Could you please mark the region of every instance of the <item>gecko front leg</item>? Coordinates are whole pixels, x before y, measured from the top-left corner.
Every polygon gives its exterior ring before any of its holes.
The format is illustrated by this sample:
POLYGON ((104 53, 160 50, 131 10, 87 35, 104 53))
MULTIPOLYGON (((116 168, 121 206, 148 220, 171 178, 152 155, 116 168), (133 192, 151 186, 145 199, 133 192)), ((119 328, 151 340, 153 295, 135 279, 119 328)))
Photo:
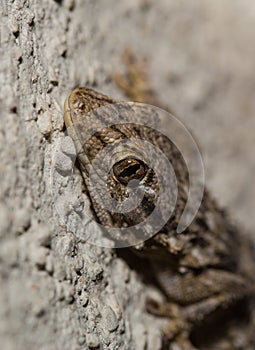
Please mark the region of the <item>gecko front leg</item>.
MULTIPOLYGON (((164 338, 168 339, 170 343, 175 342, 182 345, 182 349, 194 349, 190 341, 190 335, 193 330, 204 322, 214 318, 214 322, 220 323, 222 315, 241 301, 239 309, 245 306, 244 301, 254 293, 253 287, 240 275, 225 271, 218 271, 214 269, 207 269, 203 272, 197 273, 188 272, 184 274, 173 273, 173 270, 164 264, 153 261, 150 265, 154 266, 154 271, 157 278, 162 289, 165 293, 169 301, 160 304, 152 300, 148 300, 147 304, 147 308, 149 312, 158 316, 167 318, 170 320, 167 326, 162 330, 164 338)), ((235 349, 234 345, 229 345, 231 350, 235 349)))
POLYGON ((113 72, 112 75, 113 79, 121 91, 132 101, 147 103, 157 106, 163 109, 166 109, 159 99, 155 91, 151 86, 148 71, 147 62, 146 58, 142 58, 141 60, 137 60, 131 49, 126 49, 122 55, 122 60, 125 67, 125 73, 113 72))

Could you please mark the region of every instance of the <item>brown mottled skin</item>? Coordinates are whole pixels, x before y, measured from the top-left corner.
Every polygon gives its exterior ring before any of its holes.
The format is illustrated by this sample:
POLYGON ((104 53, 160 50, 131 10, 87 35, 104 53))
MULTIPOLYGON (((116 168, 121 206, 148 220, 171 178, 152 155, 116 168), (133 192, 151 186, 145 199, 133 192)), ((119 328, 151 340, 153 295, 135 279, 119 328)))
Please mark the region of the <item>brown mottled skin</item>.
MULTIPOLYGON (((153 191, 154 196, 147 195, 144 202, 130 213, 118 214, 103 209, 93 196, 93 190, 89 186, 87 168, 97 153, 107 144, 114 144, 114 140, 122 138, 139 137, 147 140, 164 151, 176 171, 178 184, 178 196, 175 212, 161 231, 145 242, 132 248, 138 255, 149 260, 158 283, 167 300, 161 304, 149 299, 146 306, 151 313, 169 318, 169 325, 163 329, 162 349, 183 350, 199 349, 240 350, 255 349, 255 337, 252 329, 254 325, 251 320, 250 303, 254 294, 254 276, 255 268, 252 245, 245 233, 232 225, 227 215, 215 202, 206 189, 199 211, 191 225, 181 234, 176 234, 176 228, 187 198, 188 174, 184 161, 175 146, 167 139, 156 132, 134 124, 128 126, 118 125, 117 128, 106 127, 99 133, 94 135, 83 147, 83 152, 78 157, 81 169, 90 197, 95 215, 99 222, 106 226, 116 226, 133 225, 143 220, 154 207, 157 190, 157 179, 153 171, 140 159, 138 146, 134 143, 133 154, 127 155, 115 160, 113 172, 106 178, 111 196, 121 202, 127 195, 126 183, 131 179, 143 180, 153 191), (132 168, 137 170, 132 174, 132 168)), ((130 52, 126 52, 123 59, 127 69, 126 77, 115 73, 113 77, 117 84, 132 100, 161 106, 153 90, 150 86, 143 61, 138 63, 130 52)), ((103 106, 120 102, 88 88, 77 88, 70 94, 65 103, 65 126, 70 127, 89 112, 103 106)), ((87 126, 81 123, 79 132, 87 126)), ((97 117, 104 118, 104 114, 97 117)), ((98 124, 96 119, 93 123, 98 124)))

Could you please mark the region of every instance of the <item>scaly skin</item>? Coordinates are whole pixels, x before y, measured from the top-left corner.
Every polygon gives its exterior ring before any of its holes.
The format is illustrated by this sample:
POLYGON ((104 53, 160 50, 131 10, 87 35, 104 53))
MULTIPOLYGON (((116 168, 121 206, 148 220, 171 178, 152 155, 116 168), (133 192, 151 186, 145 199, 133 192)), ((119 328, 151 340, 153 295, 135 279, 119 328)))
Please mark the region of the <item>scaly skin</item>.
MULTIPOLYGON (((90 138, 83 146, 83 151, 78 156, 81 169, 97 220, 105 226, 120 227, 132 226, 144 220, 153 209, 157 200, 158 186, 157 177, 140 155, 136 138, 146 140, 163 151, 175 169, 178 185, 178 195, 174 213, 165 226, 153 237, 132 248, 140 257, 149 260, 160 287, 167 297, 166 303, 161 304, 149 299, 147 305, 148 310, 156 315, 169 318, 169 324, 163 331, 165 348, 186 350, 197 349, 241 350, 255 349, 255 341, 253 335, 251 321, 244 321, 240 314, 244 308, 249 315, 249 302, 254 294, 254 266, 252 244, 242 231, 233 226, 225 212, 219 208, 206 189, 199 211, 191 225, 180 235, 175 231, 187 199, 188 175, 185 163, 177 148, 165 137, 159 137, 158 132, 132 122, 128 125, 107 126, 90 138), (107 183, 110 196, 120 203, 128 196, 127 182, 133 179, 141 182, 150 189, 141 204, 130 213, 117 214, 105 209, 98 203, 88 180, 88 168, 98 152, 108 145, 114 145, 115 140, 134 138, 132 152, 120 154, 113 161, 113 170, 102 180, 107 183), (232 322, 223 335, 219 335, 210 340, 212 334, 218 331, 217 324, 225 325, 229 320, 232 322), (204 323, 209 324, 205 328, 200 335, 200 328, 204 323), (203 339, 208 334, 208 343, 203 339)), ((84 128, 98 125, 109 118, 99 107, 119 103, 121 107, 126 108, 124 103, 87 88, 77 88, 70 94, 65 103, 65 123, 69 129, 75 124, 76 133, 82 138, 84 128)), ((137 62, 131 52, 127 51, 123 57, 127 70, 126 76, 115 73, 114 78, 117 84, 127 95, 136 101, 154 104, 161 106, 150 85, 143 61, 137 62)), ((135 102, 130 108, 136 109, 135 102)), ((169 176, 164 172, 161 176, 169 176)))

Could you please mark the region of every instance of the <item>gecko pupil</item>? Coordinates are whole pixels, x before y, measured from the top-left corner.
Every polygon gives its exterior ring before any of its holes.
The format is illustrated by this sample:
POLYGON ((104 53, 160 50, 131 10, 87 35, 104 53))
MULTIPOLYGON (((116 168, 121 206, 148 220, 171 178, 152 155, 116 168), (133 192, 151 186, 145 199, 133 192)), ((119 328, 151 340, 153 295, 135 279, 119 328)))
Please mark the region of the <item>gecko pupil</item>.
POLYGON ((146 165, 140 160, 133 158, 126 158, 114 164, 113 168, 113 172, 117 180, 126 185, 129 181, 134 180, 140 180, 145 176, 146 172, 146 165))

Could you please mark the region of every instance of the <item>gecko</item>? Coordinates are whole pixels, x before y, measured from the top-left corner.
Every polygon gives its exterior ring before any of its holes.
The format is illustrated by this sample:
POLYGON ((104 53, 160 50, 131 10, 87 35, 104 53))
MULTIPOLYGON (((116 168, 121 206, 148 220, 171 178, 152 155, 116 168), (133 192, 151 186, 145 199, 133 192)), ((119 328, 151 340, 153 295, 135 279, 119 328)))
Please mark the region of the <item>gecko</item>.
MULTIPOLYGON (((253 244, 244 231, 234 225, 225 210, 220 208, 206 187, 200 207, 192 223, 181 233, 177 233, 176 229, 188 196, 189 177, 187 167, 178 149, 171 141, 154 130, 133 122, 126 125, 106 126, 87 140, 78 154, 78 162, 96 220, 106 227, 132 227, 141 222, 152 212, 156 205, 158 189, 158 182, 156 174, 141 156, 138 143, 134 140, 142 138, 162 150, 173 166, 176 173, 178 192, 174 212, 164 226, 154 235, 145 241, 130 248, 141 259, 145 259, 151 265, 151 272, 155 277, 157 284, 165 297, 165 302, 148 299, 146 305, 148 311, 158 317, 164 317, 169 321, 162 331, 162 349, 181 350, 234 350, 255 349, 255 339, 253 335, 252 304, 254 297, 254 276, 255 269, 253 244), (122 151, 112 155, 112 168, 102 180, 107 183, 107 190, 116 203, 121 203, 130 195, 128 183, 135 180, 138 185, 143 184, 148 189, 138 207, 124 213, 114 212, 104 208, 93 194, 93 189, 89 180, 89 169, 98 152, 108 145, 114 146, 116 140, 131 139, 135 141, 132 150, 122 151)), ((101 108, 123 102, 83 86, 74 89, 66 99, 64 109, 64 119, 68 131, 75 123, 78 134, 82 134, 83 130, 88 127, 85 122, 88 115, 94 120, 89 122, 96 126, 104 118, 109 118, 109 114, 105 115, 101 108)), ((169 111, 161 102, 150 84, 146 61, 136 59, 130 50, 124 52, 123 61, 126 68, 125 74, 113 73, 113 80, 131 101, 154 105, 169 111)), ((162 173, 166 178, 170 174, 162 173)))

